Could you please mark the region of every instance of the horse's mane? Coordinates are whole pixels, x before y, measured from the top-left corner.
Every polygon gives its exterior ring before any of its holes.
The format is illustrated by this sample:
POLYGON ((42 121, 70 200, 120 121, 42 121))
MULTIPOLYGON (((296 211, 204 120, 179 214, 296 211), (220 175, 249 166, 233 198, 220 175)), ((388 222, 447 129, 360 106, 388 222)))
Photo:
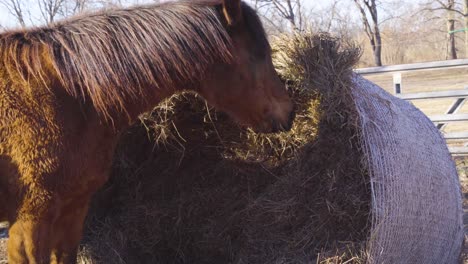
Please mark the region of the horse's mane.
POLYGON ((216 10, 219 0, 210 1, 169 3, 103 11, 70 19, 48 26, 26 30, 6 32, 0 35, 0 68, 4 67, 9 73, 19 75, 26 80, 33 79, 49 80, 51 75, 59 81, 68 93, 78 98, 89 98, 97 110, 107 116, 113 107, 125 112, 125 101, 130 98, 144 100, 144 89, 150 86, 158 88, 165 86, 171 88, 183 88, 178 86, 198 81, 202 77, 208 65, 218 61, 228 62, 232 59, 230 38, 216 10))

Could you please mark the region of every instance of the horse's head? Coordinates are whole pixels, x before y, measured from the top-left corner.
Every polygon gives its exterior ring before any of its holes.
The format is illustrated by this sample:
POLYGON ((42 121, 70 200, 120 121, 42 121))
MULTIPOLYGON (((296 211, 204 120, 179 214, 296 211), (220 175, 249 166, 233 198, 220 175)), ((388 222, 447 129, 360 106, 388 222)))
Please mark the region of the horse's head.
POLYGON ((233 62, 229 64, 225 63, 216 64, 210 71, 207 78, 203 81, 200 92, 210 104, 227 113, 238 122, 251 127, 258 132, 274 132, 287 130, 291 128, 294 117, 294 109, 293 104, 284 85, 278 76, 272 64, 271 49, 260 21, 254 10, 239 0, 223 0, 221 6, 218 10, 228 33, 232 41, 233 46, 232 50, 233 62))

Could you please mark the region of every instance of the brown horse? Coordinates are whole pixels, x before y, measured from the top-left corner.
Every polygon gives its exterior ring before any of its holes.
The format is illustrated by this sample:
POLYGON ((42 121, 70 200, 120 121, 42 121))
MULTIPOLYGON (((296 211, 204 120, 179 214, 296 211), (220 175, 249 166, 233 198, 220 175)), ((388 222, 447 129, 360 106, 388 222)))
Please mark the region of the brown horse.
POLYGON ((254 11, 239 0, 211 0, 162 4, 107 11, 78 17, 49 26, 27 30, 6 32, 0 35, 0 202, 0 219, 10 221, 8 248, 9 263, 74 263, 82 232, 83 223, 92 194, 107 181, 115 147, 121 131, 125 130, 141 113, 149 110, 163 99, 178 91, 186 89, 199 93, 212 105, 233 117, 237 121, 265 133, 291 128, 293 106, 272 65, 269 45, 259 19, 254 11))

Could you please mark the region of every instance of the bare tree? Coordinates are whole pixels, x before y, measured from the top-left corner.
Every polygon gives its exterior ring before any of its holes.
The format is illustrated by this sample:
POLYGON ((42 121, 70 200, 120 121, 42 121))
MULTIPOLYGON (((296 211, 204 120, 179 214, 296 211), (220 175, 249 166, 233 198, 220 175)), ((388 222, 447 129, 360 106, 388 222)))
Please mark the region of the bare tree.
POLYGON ((9 13, 14 16, 22 27, 26 27, 25 19, 24 14, 23 7, 24 1, 20 0, 0 0, 0 4, 6 7, 9 13))
POLYGON ((59 7, 59 12, 60 16, 66 17, 71 16, 82 13, 88 10, 97 9, 101 8, 106 5, 103 3, 99 3, 98 1, 88 0, 64 0, 64 2, 60 8, 59 7))
POLYGON ((456 30, 455 26, 457 21, 460 22, 459 17, 464 17, 465 31, 465 56, 468 56, 468 32, 466 29, 468 26, 468 8, 466 5, 468 5, 468 0, 464 0, 464 10, 462 12, 459 2, 455 0, 430 0, 425 3, 425 7, 422 11, 427 11, 433 14, 433 18, 440 20, 445 21, 447 34, 447 54, 446 58, 452 59, 456 59, 458 57, 457 53, 456 42, 456 33, 463 31, 464 30, 456 30))
POLYGON ((375 0, 353 0, 361 15, 361 19, 364 27, 364 31, 368 38, 373 52, 374 58, 374 62, 376 66, 382 66, 382 40, 380 31, 377 5, 375 0))
POLYGON ((287 20, 293 31, 302 31, 304 28, 304 22, 303 11, 302 0, 253 0, 256 10, 264 10, 266 14, 271 12, 275 14, 281 18, 287 20))
POLYGON ((337 17, 340 16, 338 4, 341 0, 333 0, 330 4, 318 9, 316 8, 310 10, 308 15, 306 19, 304 19, 307 24, 307 28, 317 32, 321 31, 326 32, 330 32, 337 21, 337 17))
POLYGON ((330 6, 329 13, 330 14, 328 19, 329 20, 324 23, 326 26, 325 31, 328 32, 331 30, 333 22, 334 22, 338 14, 338 6, 339 0, 334 0, 330 6))
POLYGON ((68 13, 72 15, 81 13, 85 11, 88 5, 89 1, 87 0, 71 0, 67 2, 70 7, 68 13))
POLYGON ((62 12, 65 4, 65 0, 38 0, 40 11, 45 23, 49 24, 54 22, 55 18, 62 12))

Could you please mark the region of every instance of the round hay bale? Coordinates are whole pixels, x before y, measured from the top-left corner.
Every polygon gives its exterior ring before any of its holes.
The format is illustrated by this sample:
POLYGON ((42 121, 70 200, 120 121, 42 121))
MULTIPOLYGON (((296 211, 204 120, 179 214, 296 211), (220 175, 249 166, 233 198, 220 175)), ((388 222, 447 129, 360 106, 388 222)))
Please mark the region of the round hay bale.
POLYGON ((362 140, 370 174, 372 193, 372 230, 368 243, 369 263, 458 263, 464 238, 461 188, 455 165, 450 155, 444 139, 431 121, 410 103, 392 96, 376 85, 356 75, 354 79, 353 95, 359 114, 362 130, 362 140))
POLYGON ((96 196, 89 218, 80 256, 81 263, 387 263, 454 263, 461 246, 460 194, 453 163, 438 132, 421 113, 408 104, 392 97, 353 74, 352 68, 360 56, 360 50, 323 34, 305 34, 300 36, 280 38, 273 47, 276 67, 288 86, 297 105, 297 116, 292 132, 272 135, 261 135, 240 128, 224 115, 209 108, 203 100, 192 94, 178 95, 162 103, 152 113, 142 117, 142 123, 128 131, 120 145, 110 182, 96 196))

